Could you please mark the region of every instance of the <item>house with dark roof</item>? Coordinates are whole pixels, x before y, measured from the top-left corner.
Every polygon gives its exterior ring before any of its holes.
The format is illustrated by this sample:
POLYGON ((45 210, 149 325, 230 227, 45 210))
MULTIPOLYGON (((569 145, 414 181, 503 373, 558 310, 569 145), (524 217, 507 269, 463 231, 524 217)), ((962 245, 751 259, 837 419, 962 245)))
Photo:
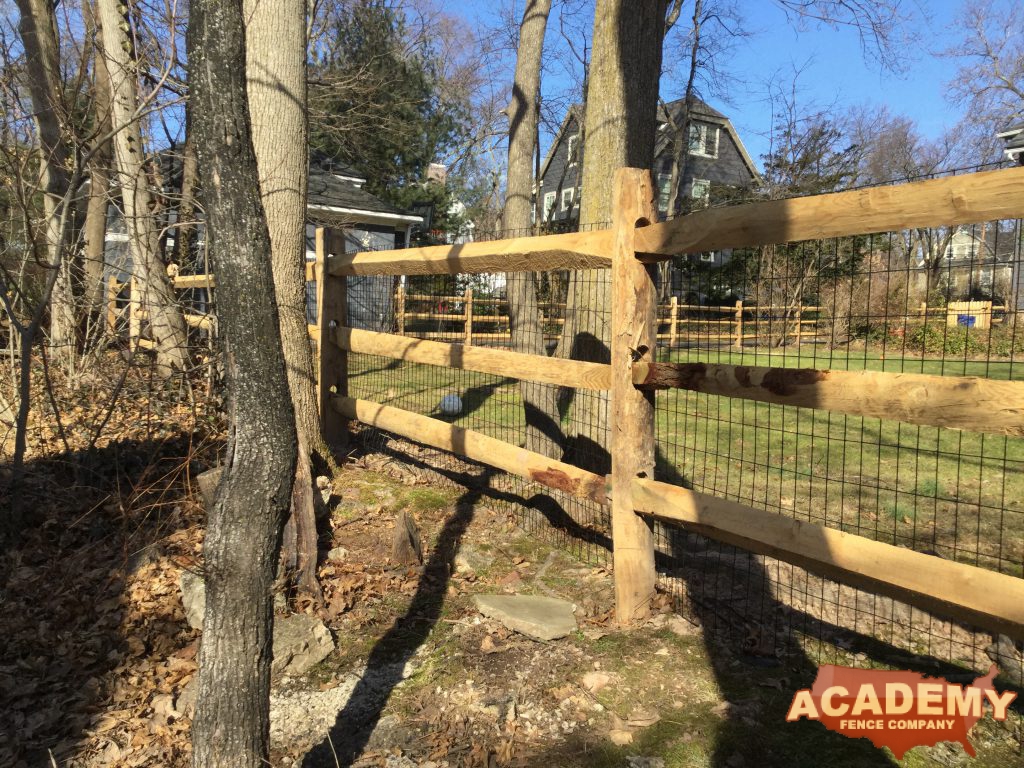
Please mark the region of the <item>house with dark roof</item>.
MULTIPOLYGON (((690 112, 688 155, 683 176, 679 181, 678 199, 689 198, 698 206, 713 202, 714 189, 722 187, 744 188, 760 178, 756 167, 728 117, 700 100, 693 100, 690 112)), ((578 220, 581 188, 583 141, 583 105, 574 105, 568 111, 542 164, 536 191, 545 223, 567 225, 578 220)), ((667 218, 671 193, 671 181, 674 144, 670 124, 681 125, 684 100, 677 100, 659 108, 658 130, 652 174, 657 190, 657 205, 660 218, 667 218)))
POLYGON ((1003 139, 1005 144, 1004 153, 1010 160, 1016 162, 1017 164, 1024 165, 1024 122, 1018 122, 1009 126, 997 134, 997 137, 1003 139))
MULTIPOLYGON (((306 261, 315 261, 315 229, 320 225, 344 231, 347 252, 403 248, 408 246, 411 228, 422 224, 422 218, 402 211, 365 190, 366 179, 346 166, 320 159, 311 160, 308 185, 306 241, 306 261)), ((391 278, 365 277, 349 277, 348 298, 350 322, 354 327, 382 330, 389 326, 393 312, 391 278)), ((158 158, 160 188, 155 190, 161 201, 160 217, 165 237, 165 251, 170 253, 173 246, 178 212, 176 202, 180 197, 182 170, 181 155, 163 151, 158 158)), ((105 274, 123 283, 131 276, 132 266, 126 226, 118 195, 114 194, 108 213, 108 223, 105 238, 105 274)), ((196 264, 179 265, 187 272, 203 273, 206 268, 204 248, 205 228, 201 220, 196 228, 196 243, 192 246, 196 264)), ((312 323, 316 317, 316 283, 307 283, 308 315, 312 323)), ((190 299, 199 311, 205 311, 206 289, 195 289, 190 299)))

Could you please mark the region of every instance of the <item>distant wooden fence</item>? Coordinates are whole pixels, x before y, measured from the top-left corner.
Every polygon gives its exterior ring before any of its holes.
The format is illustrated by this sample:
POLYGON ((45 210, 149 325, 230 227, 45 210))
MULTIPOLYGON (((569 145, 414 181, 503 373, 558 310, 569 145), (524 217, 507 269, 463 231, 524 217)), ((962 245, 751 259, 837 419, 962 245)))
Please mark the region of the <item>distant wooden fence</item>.
MULTIPOLYGON (((310 331, 318 340, 320 404, 326 439, 341 444, 346 434, 345 420, 356 420, 610 507, 617 619, 625 623, 647 613, 655 586, 653 519, 671 520, 705 536, 989 630, 1024 639, 1024 579, 906 549, 654 480, 654 402, 658 389, 674 388, 734 398, 891 419, 976 432, 1024 436, 1024 382, 936 375, 655 362, 654 353, 661 324, 650 263, 679 254, 934 226, 958 225, 1024 216, 1024 167, 889 187, 704 210, 670 221, 638 227, 634 222, 656 220, 649 172, 624 168, 615 178, 613 227, 589 232, 370 253, 346 253, 340 232, 317 230, 317 325, 310 331), (611 363, 597 364, 346 327, 346 276, 480 273, 604 268, 612 271, 611 363), (611 476, 604 477, 474 431, 402 409, 348 396, 348 353, 369 354, 609 393, 611 476)), ((480 300, 467 295, 465 313, 449 312, 464 323, 462 341, 474 342, 480 321, 471 311, 480 300)), ((408 334, 408 323, 416 313, 402 306, 397 327, 408 334)), ((721 335, 741 341, 745 332, 731 327, 721 335)), ((675 335, 681 335, 682 318, 676 317, 675 335)), ((674 332, 669 304, 669 339, 674 332)))
MULTIPOLYGON (((148 319, 148 310, 144 305, 141 287, 138 280, 132 277, 125 281, 120 281, 114 276, 110 276, 107 281, 106 290, 106 324, 109 333, 114 336, 121 335, 121 331, 125 330, 129 344, 133 347, 151 348, 154 343, 143 335, 144 322, 148 319), (124 298, 126 290, 128 295, 124 298)), ((171 278, 172 287, 177 291, 193 289, 215 289, 215 279, 213 275, 176 275, 171 278)), ((215 336, 217 327, 216 317, 213 312, 199 313, 185 311, 183 315, 187 326, 209 332, 211 338, 215 336)))
MULTIPOLYGON (((656 305, 657 339, 662 344, 673 348, 683 343, 715 342, 740 347, 746 342, 757 344, 782 341, 796 343, 832 340, 829 321, 818 306, 765 306, 738 301, 730 305, 696 305, 680 303, 674 295, 668 302, 656 305)), ((479 294, 470 287, 458 295, 414 294, 400 286, 394 294, 395 324, 397 334, 432 340, 458 340, 464 344, 502 345, 511 344, 507 298, 479 294), (429 330, 440 324, 455 326, 447 330, 429 330)), ((904 316, 886 318, 888 323, 909 326, 933 320, 949 326, 966 325, 981 330, 1000 324, 1007 307, 988 301, 954 302, 941 306, 929 306, 924 302, 904 316)), ((560 339, 566 304, 562 302, 538 301, 545 341, 560 339)))

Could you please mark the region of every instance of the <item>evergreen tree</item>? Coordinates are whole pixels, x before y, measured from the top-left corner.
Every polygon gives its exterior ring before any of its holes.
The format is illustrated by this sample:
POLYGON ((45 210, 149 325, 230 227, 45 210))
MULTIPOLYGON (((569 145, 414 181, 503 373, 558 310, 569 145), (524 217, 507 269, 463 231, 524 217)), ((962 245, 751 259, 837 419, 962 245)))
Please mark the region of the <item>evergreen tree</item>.
POLYGON ((432 200, 437 194, 423 186, 427 167, 460 139, 467 123, 465 106, 448 100, 442 95, 438 54, 431 48, 428 37, 413 38, 407 34, 405 17, 400 8, 382 0, 354 0, 332 19, 331 48, 315 55, 311 65, 311 145, 315 152, 346 164, 367 178, 366 188, 383 199, 405 206, 420 199, 432 200))

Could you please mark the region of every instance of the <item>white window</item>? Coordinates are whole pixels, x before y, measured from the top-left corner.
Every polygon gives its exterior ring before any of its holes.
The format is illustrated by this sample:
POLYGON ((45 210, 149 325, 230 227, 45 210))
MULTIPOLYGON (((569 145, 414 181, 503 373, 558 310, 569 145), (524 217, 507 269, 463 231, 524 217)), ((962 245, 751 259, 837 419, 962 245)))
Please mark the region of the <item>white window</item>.
POLYGON ((563 189, 561 193, 561 201, 560 210, 564 213, 570 212, 573 206, 575 188, 569 188, 567 189, 563 189))
POLYGON ((707 206, 709 202, 710 190, 710 181, 702 179, 693 179, 691 187, 691 197, 703 206, 707 206))
POLYGON ((553 211, 556 202, 557 192, 552 191, 545 193, 543 201, 543 218, 548 219, 553 211))
POLYGON ((569 166, 574 166, 578 163, 579 141, 579 135, 575 134, 568 138, 568 162, 569 166))
POLYGON ((689 127, 689 150, 690 154, 716 158, 718 154, 718 145, 719 131, 717 127, 701 123, 692 123, 689 127))
POLYGON ((657 174, 657 185, 658 191, 657 208, 660 214, 667 214, 671 195, 671 173, 662 172, 657 174))
POLYGON ((713 263, 715 260, 715 252, 706 252, 700 254, 700 261, 713 263))

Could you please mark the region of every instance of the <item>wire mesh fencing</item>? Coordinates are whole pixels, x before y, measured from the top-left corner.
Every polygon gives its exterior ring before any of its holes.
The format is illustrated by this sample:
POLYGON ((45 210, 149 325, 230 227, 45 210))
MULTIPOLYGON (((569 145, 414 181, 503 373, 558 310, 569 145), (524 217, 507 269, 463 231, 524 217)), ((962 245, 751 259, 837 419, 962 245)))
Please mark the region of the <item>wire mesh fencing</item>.
MULTIPOLYGON (((1022 223, 1006 220, 692 254, 658 266, 658 361, 737 367, 735 371, 786 368, 1022 380, 1022 223)), ((1024 567, 1024 437, 913 424, 899 418, 879 418, 672 389, 656 394, 656 479, 858 536, 1023 578, 1024 567)), ((994 660, 1010 683, 1024 687, 1020 644, 864 590, 840 584, 785 562, 729 546, 671 523, 656 524, 656 545, 661 584, 679 610, 704 627, 706 641, 760 664, 836 663, 922 669, 964 675, 985 672, 994 660)), ((389 305, 379 312, 379 330, 414 337, 608 363, 610 271, 590 271, 380 278, 389 305)), ((609 472, 607 395, 389 358, 352 354, 350 360, 349 394, 449 421, 602 474, 609 472)), ((610 523, 606 508, 504 475, 494 483, 524 526, 597 565, 610 563, 610 523)), ((927 403, 927 385, 915 396, 927 403)))

